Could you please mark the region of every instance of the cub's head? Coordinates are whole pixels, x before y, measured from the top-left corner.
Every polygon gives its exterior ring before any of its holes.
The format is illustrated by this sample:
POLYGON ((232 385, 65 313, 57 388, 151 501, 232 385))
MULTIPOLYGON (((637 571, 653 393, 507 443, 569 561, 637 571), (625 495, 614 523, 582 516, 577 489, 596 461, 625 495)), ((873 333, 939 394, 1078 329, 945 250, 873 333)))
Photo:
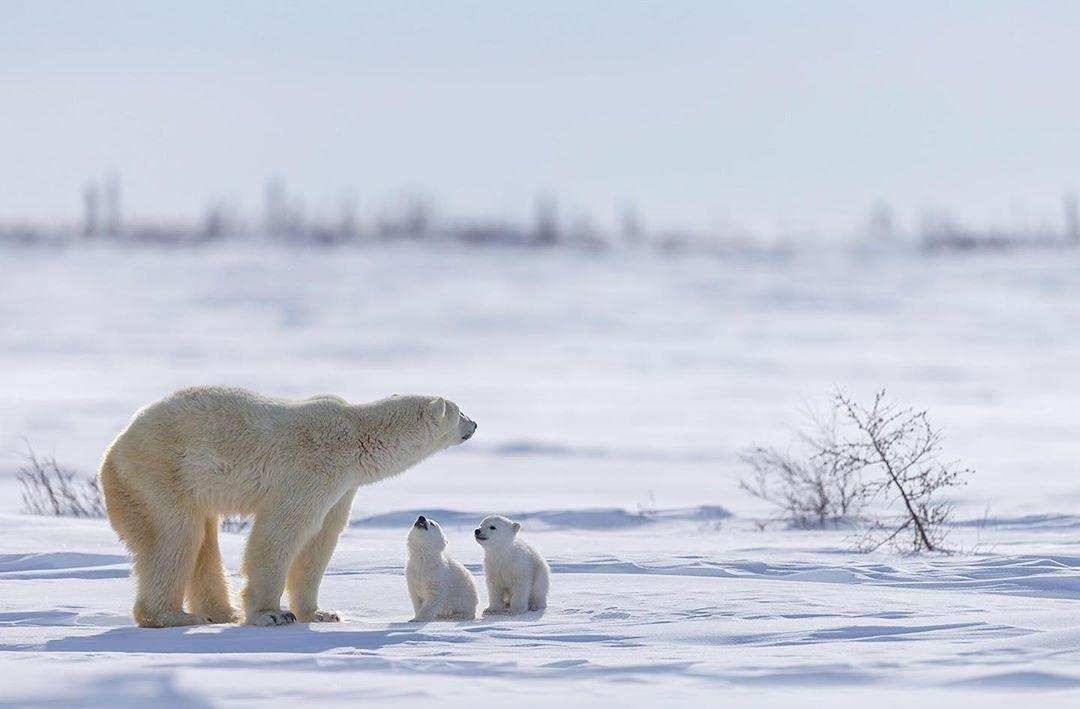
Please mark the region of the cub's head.
POLYGON ((508 544, 513 541, 521 527, 519 523, 499 515, 493 515, 484 518, 474 533, 475 540, 484 547, 496 547, 508 544))
POLYGON ((415 549, 421 551, 440 552, 446 548, 447 540, 439 524, 434 520, 421 515, 417 518, 409 532, 407 543, 410 549, 415 549))

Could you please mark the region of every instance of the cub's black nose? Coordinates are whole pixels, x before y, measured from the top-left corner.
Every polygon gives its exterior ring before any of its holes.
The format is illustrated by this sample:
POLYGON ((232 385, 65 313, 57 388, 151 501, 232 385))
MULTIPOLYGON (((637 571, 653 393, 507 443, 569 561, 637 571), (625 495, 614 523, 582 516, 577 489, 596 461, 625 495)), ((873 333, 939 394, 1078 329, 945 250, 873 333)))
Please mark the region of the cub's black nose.
POLYGON ((480 536, 481 532, 481 530, 479 529, 475 529, 474 532, 474 536, 480 536))
POLYGON ((424 515, 419 516, 414 524, 414 526, 426 529, 428 528, 428 524, 424 515))

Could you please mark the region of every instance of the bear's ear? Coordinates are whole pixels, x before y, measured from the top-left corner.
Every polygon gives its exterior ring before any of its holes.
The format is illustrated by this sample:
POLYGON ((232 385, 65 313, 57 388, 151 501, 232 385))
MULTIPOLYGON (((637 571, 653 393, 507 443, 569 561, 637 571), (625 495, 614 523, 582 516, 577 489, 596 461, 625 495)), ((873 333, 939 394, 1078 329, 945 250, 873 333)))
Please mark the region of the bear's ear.
POLYGON ((521 524, 517 522, 513 522, 511 526, 514 533, 515 534, 520 531, 521 527, 521 524))
POLYGON ((446 401, 441 398, 436 398, 431 401, 428 406, 429 412, 435 421, 441 421, 447 416, 446 405, 446 401))

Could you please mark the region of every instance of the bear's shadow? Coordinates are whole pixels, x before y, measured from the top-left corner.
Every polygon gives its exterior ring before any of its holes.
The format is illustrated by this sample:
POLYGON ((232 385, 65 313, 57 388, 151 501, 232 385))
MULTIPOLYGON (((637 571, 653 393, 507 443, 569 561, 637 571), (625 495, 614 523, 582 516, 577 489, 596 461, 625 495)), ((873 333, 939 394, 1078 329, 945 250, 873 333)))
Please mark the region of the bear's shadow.
POLYGON ((309 625, 301 624, 272 628, 259 628, 248 626, 202 626, 197 629, 183 628, 148 629, 133 627, 114 628, 98 634, 86 636, 72 636, 50 640, 41 649, 48 652, 175 653, 312 653, 344 648, 375 650, 394 645, 413 642, 423 642, 431 637, 422 632, 423 625, 400 623, 383 629, 351 630, 340 624, 318 626, 326 630, 315 630, 309 625))

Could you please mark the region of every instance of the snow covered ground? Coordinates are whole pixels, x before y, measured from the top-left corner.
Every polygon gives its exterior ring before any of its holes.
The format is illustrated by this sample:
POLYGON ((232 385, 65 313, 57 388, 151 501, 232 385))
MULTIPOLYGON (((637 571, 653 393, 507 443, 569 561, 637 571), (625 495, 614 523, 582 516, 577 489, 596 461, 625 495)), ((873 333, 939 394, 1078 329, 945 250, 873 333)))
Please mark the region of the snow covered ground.
MULTIPOLYGON (((591 703, 663 704, 945 706, 974 700, 985 706, 1076 706, 1080 693, 1080 253, 1058 252, 964 256, 805 254, 784 258, 679 258, 487 249, 426 249, 409 246, 307 252, 279 248, 0 250, 0 667, 0 701, 20 705, 263 705, 274 702, 464 704, 497 698, 530 706, 591 703), (480 424, 476 438, 360 495, 324 583, 325 605, 343 613, 342 624, 261 629, 241 627, 147 630, 131 627, 129 562, 106 522, 21 516, 14 478, 24 435, 36 448, 88 473, 134 409, 174 389, 196 383, 228 383, 288 397, 333 392, 357 401, 413 391, 448 395, 480 424), (845 531, 758 530, 752 521, 767 511, 738 489, 740 450, 755 442, 783 444, 800 420, 800 408, 820 402, 838 385, 860 396, 885 385, 896 400, 927 408, 947 433, 946 450, 977 470, 960 494, 952 555, 853 554, 845 531), (553 562, 552 605, 541 618, 412 625, 403 572, 407 524, 421 510, 445 523, 453 553, 479 574, 481 555, 468 530, 488 511, 520 515, 528 536, 553 562)), ((244 536, 226 534, 226 562, 235 570, 244 536)))

